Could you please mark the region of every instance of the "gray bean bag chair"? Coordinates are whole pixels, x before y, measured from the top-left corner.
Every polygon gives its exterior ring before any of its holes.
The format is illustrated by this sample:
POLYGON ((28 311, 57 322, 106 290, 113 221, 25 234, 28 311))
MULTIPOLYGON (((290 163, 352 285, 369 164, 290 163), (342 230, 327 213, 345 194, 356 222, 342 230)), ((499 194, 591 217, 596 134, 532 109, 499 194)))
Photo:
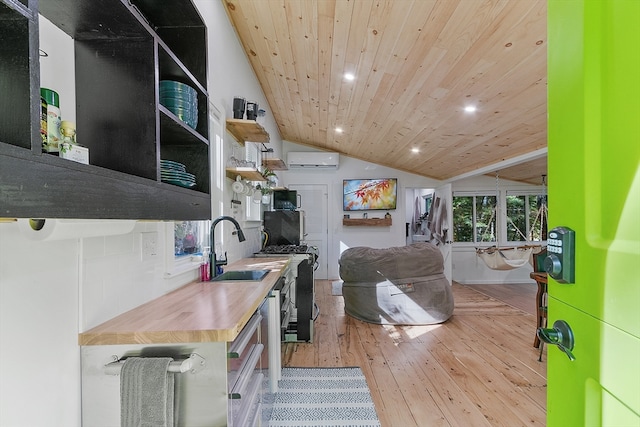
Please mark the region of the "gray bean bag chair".
POLYGON ((444 275, 444 264, 442 255, 439 249, 431 243, 423 242, 401 247, 378 249, 363 247, 353 247, 344 251, 339 260, 339 270, 343 285, 342 291, 345 303, 345 310, 348 315, 363 321, 379 324, 406 325, 420 325, 441 323, 449 319, 453 312, 454 303, 451 285, 444 275))

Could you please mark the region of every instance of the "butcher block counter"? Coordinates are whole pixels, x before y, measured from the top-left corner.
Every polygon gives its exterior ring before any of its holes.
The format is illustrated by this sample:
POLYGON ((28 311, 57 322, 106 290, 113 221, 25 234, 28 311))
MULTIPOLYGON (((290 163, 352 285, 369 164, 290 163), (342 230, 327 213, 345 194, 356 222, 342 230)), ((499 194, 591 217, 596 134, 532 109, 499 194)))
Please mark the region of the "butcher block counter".
POLYGON ((205 282, 193 282, 135 308, 87 331, 79 334, 79 344, 83 346, 126 344, 137 344, 230 342, 234 340, 276 283, 290 259, 289 256, 264 258, 245 258, 227 266, 224 271, 253 270, 272 270, 259 282, 233 281, 205 282))

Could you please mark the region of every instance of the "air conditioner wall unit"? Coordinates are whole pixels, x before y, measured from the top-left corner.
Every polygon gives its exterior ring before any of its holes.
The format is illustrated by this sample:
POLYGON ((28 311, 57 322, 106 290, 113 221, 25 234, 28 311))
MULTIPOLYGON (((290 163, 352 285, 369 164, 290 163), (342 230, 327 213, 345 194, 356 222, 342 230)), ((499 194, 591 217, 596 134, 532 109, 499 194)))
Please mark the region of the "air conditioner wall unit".
POLYGON ((339 153, 333 152, 289 152, 287 155, 287 163, 289 169, 327 169, 334 170, 338 169, 339 163, 339 153))

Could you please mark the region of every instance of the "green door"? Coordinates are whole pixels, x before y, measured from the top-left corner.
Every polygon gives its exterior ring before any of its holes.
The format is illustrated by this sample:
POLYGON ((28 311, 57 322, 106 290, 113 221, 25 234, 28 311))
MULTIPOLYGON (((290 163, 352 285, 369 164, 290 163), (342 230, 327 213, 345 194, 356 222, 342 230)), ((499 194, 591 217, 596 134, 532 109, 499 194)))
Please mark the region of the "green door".
POLYGON ((549 228, 563 226, 575 230, 575 283, 561 283, 549 279, 549 326, 557 320, 566 320, 574 335, 573 361, 563 352, 552 346, 548 349, 548 382, 547 417, 549 426, 640 426, 640 62, 640 0, 549 0, 548 8, 549 176, 549 228))

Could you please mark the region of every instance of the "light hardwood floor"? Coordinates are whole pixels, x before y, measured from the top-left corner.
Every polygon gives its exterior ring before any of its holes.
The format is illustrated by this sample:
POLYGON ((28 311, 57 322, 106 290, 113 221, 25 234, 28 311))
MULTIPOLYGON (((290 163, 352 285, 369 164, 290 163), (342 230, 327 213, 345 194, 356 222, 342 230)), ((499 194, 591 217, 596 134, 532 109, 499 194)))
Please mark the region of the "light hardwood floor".
POLYGON ((494 286, 482 293, 454 282, 455 309, 453 316, 441 325, 404 327, 373 325, 356 320, 345 314, 343 297, 331 295, 331 281, 316 280, 316 300, 321 312, 315 323, 313 343, 286 343, 283 348, 283 366, 300 367, 327 367, 360 366, 366 376, 382 427, 469 426, 544 426, 546 421, 546 348, 542 363, 538 361, 538 350, 533 347, 535 328, 535 315, 520 308, 528 298, 535 298, 535 285, 514 285, 503 293, 511 299, 509 303, 490 297, 491 292, 501 292, 494 286))

